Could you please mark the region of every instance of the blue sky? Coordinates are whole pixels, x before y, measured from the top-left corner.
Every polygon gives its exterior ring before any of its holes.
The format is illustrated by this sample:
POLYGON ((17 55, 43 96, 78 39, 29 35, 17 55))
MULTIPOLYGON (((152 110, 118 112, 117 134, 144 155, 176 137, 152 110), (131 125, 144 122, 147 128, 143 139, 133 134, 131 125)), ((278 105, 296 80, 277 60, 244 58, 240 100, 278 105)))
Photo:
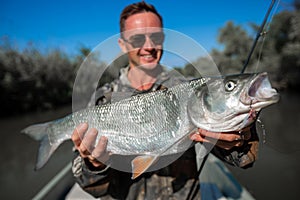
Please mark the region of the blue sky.
MULTIPOLYGON (((17 0, 0 0, 0 38, 8 36, 19 48, 23 47, 29 42, 33 42, 36 47, 44 49, 58 48, 69 53, 76 53, 82 45, 91 48, 93 48, 111 36, 117 34, 119 30, 119 15, 124 6, 137 1, 125 0, 71 0, 29 0, 25 1, 17 0)), ((225 1, 177 0, 147 0, 147 2, 155 5, 157 9, 163 16, 165 28, 175 30, 185 34, 199 43, 209 51, 213 48, 221 47, 217 43, 216 39, 219 29, 224 26, 227 21, 231 20, 235 23, 246 27, 251 21, 257 24, 261 23, 272 0, 250 0, 246 1, 236 0, 225 1)), ((293 0, 281 0, 276 11, 289 8, 289 4, 293 0)))

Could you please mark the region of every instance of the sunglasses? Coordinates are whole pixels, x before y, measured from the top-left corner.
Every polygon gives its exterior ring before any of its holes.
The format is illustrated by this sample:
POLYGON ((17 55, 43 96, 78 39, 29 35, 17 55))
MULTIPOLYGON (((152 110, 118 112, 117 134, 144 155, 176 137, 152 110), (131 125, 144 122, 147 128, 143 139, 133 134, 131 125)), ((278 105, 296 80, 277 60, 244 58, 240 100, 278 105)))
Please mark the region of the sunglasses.
MULTIPOLYGON (((135 34, 137 35, 132 35, 128 40, 124 38, 122 38, 125 42, 129 43, 134 48, 140 48, 145 44, 146 40, 146 35, 144 34, 135 34)), ((149 35, 150 40, 152 41, 154 45, 161 45, 163 43, 164 39, 165 36, 163 32, 156 32, 149 35)))

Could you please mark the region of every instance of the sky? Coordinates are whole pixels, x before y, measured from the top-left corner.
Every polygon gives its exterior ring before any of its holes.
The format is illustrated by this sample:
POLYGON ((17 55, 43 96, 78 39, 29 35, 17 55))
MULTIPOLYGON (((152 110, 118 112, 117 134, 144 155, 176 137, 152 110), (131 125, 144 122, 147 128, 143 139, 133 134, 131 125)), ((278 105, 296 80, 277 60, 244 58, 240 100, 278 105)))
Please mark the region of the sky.
MULTIPOLYGON (((128 0, 108 0, 104 1, 100 0, 38 0, 0 0, 0 38, 8 38, 19 48, 23 48, 29 43, 33 43, 37 48, 44 49, 49 49, 58 48, 67 53, 76 54, 82 46, 93 49, 100 43, 119 33, 119 14, 125 6, 136 1, 128 0)), ((161 14, 164 20, 164 27, 184 34, 196 41, 209 51, 213 48, 219 48, 220 46, 217 41, 218 30, 224 26, 229 21, 233 21, 235 24, 247 27, 250 22, 261 24, 271 2, 271 0, 244 0, 214 1, 204 0, 147 0, 146 2, 153 4, 161 14)), ((273 12, 279 12, 280 10, 290 8, 289 4, 293 0, 281 0, 277 6, 274 6, 273 12)))

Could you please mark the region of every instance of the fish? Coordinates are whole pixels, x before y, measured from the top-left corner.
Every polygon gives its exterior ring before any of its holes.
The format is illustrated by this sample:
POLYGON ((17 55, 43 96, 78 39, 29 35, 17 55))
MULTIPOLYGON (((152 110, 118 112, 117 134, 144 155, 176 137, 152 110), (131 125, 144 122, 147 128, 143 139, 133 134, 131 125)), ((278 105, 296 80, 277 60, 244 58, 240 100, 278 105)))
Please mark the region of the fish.
POLYGON ((163 156, 172 155, 185 152, 193 143, 189 138, 190 133, 199 128, 215 132, 222 132, 239 131, 255 122, 259 113, 262 109, 279 101, 279 93, 271 85, 267 72, 260 73, 238 74, 233 75, 204 77, 183 82, 174 86, 157 91, 139 94, 114 102, 102 105, 89 107, 72 113, 62 118, 48 122, 32 125, 22 130, 22 132, 30 136, 36 140, 40 141, 38 156, 36 165, 36 169, 43 167, 60 144, 70 139, 75 128, 82 123, 88 123, 90 127, 96 128, 100 133, 97 137, 97 141, 102 136, 108 137, 107 150, 111 155, 126 156, 132 156, 131 165, 132 179, 136 178, 145 172, 163 156))

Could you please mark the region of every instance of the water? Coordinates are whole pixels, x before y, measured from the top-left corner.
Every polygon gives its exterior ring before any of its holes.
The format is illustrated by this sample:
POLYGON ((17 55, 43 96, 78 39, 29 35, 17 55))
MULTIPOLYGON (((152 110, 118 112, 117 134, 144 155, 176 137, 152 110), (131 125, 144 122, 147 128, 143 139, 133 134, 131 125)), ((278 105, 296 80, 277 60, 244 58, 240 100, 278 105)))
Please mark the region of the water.
MULTIPOLYGON (((60 147, 50 160, 45 167, 38 171, 34 171, 38 147, 38 143, 27 136, 19 133, 21 130, 27 126, 34 123, 46 121, 63 116, 71 111, 71 107, 40 113, 28 114, 6 119, 0 119, 0 134, 2 138, 0 141, 2 152, 1 150, 0 181, 1 188, 0 191, 0 199, 30 199, 36 195, 42 187, 65 166, 70 162, 73 156, 71 142, 67 142, 60 147)), ((46 199, 58 199, 73 185, 74 181, 71 172, 69 172, 60 184, 56 186, 54 190, 47 195, 46 199)))
POLYGON ((299 183, 300 177, 300 98, 300 94, 281 93, 281 98, 279 103, 271 106, 262 111, 261 116, 262 122, 264 123, 266 134, 266 143, 260 145, 259 158, 253 167, 246 170, 230 167, 230 168, 237 179, 258 199, 299 199, 300 197, 299 183))
MULTIPOLYGON (((280 102, 264 110, 261 114, 261 119, 264 124, 266 131, 266 144, 261 144, 258 160, 252 168, 246 170, 230 167, 230 169, 237 179, 258 199, 299 199, 300 193, 298 181, 300 180, 300 108, 300 94, 296 94, 282 93, 280 102)), ((0 119, 0 134, 3 138, 0 140, 1 150, 0 182, 1 186, 0 199, 30 199, 54 176, 68 163, 72 160, 73 156, 71 142, 68 142, 59 147, 45 167, 38 171, 33 171, 37 153, 38 143, 27 136, 20 134, 20 130, 29 125, 34 123, 46 121, 61 117, 71 112, 71 107, 68 107, 47 112, 27 114, 5 119, 0 119)), ((71 172, 48 194, 46 199, 58 199, 64 195, 74 182, 71 172)))

